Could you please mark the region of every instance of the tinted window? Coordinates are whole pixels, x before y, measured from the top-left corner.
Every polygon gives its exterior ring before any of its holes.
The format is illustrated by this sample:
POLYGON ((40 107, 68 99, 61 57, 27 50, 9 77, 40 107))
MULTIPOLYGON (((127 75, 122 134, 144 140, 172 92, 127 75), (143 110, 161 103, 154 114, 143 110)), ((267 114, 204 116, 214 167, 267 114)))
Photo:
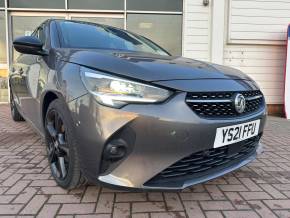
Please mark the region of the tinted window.
POLYGON ((45 38, 46 40, 45 35, 45 33, 43 28, 41 28, 43 27, 39 28, 38 36, 42 43, 45 43, 45 38))
POLYGON ((124 10, 124 0, 68 0, 68 7, 71 9, 89 9, 106 10, 124 10))
POLYGON ((171 11, 182 12, 183 10, 183 0, 127 0, 127 10, 131 10, 150 11, 171 11))
POLYGON ((152 40, 160 45, 174 55, 181 55, 182 47, 181 48, 182 40, 182 15, 171 15, 149 14, 128 14, 127 19, 127 29, 131 31, 144 36, 152 40))
POLYGON ((52 8, 54 9, 63 8, 64 10, 65 6, 65 0, 10 0, 8 1, 9 7, 16 8, 52 8))
POLYGON ((44 45, 45 47, 46 41, 46 37, 45 33, 44 26, 42 26, 38 28, 36 36, 36 38, 37 36, 44 45))
POLYGON ((5 7, 5 5, 4 0, 0 0, 0 7, 5 7))
POLYGON ((125 31, 117 28, 107 26, 85 23, 63 22, 59 23, 63 39, 63 47, 77 48, 102 49, 111 49, 131 51, 137 51, 153 53, 157 54, 168 55, 163 50, 156 45, 142 37, 125 31))

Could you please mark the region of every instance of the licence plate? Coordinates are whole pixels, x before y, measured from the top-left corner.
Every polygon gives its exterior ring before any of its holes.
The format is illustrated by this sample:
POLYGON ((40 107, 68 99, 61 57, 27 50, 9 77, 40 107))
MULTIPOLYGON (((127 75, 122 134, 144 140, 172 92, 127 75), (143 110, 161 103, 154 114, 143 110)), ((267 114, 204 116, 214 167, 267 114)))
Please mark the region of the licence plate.
POLYGON ((259 130, 260 120, 257 120, 249 122, 225 127, 217 128, 216 133, 214 145, 214 148, 216 148, 235 143, 239 142, 258 135, 259 130))

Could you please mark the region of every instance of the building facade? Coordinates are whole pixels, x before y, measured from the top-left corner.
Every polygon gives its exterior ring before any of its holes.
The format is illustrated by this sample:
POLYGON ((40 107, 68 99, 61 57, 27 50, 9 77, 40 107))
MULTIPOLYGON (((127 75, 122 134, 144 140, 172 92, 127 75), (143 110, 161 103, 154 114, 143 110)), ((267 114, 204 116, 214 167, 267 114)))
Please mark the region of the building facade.
POLYGON ((290 20, 290 0, 277 1, 272 0, 145 0, 36 0, 0 0, 0 102, 8 102, 7 76, 9 67, 18 54, 13 50, 11 45, 14 38, 21 35, 28 35, 43 21, 50 18, 56 18, 71 19, 103 23, 127 29, 146 36, 159 44, 174 55, 182 55, 186 57, 213 62, 230 66, 241 70, 257 81, 266 96, 267 104, 277 107, 283 103, 284 79, 284 70, 286 51, 286 33, 288 24, 290 20))

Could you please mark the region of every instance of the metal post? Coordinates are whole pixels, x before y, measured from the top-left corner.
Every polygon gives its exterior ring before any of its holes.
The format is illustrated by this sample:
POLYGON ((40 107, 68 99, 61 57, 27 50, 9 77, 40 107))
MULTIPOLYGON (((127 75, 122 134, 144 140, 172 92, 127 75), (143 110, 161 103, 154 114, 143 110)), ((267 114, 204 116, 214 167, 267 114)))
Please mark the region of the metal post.
MULTIPOLYGON (((8 9, 8 0, 4 0, 5 6, 5 22, 6 26, 5 24, 6 36, 6 54, 7 58, 6 56, 7 70, 7 74, 9 77, 10 67, 10 61, 11 63, 10 56, 10 51, 9 47, 10 43, 9 36, 9 24, 8 11, 7 7, 8 9)), ((8 92, 8 101, 10 104, 10 88, 9 79, 7 76, 8 92)))
POLYGON ((127 0, 124 0, 124 28, 126 31, 127 27, 127 0))

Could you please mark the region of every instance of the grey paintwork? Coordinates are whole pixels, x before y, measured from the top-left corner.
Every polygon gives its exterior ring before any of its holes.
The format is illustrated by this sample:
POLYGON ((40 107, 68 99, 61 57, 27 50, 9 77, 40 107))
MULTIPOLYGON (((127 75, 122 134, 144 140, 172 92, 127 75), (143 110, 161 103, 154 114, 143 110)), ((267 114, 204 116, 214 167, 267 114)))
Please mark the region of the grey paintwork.
POLYGON ((144 81, 153 82, 151 81, 170 80, 178 80, 182 79, 186 80, 191 79, 240 79, 251 80, 248 76, 235 69, 218 65, 181 57, 168 56, 164 56, 145 53, 128 52, 112 50, 81 50, 73 49, 69 51, 66 49, 59 49, 58 51, 62 61, 83 65, 95 69, 111 73, 144 81))
MULTIPOLYGON (((141 188, 144 183, 156 174, 182 158, 194 152, 206 149, 212 148, 215 136, 216 128, 241 123, 252 120, 261 119, 261 125, 259 133, 263 131, 266 113, 265 109, 254 115, 244 118, 232 120, 204 120, 195 115, 185 103, 185 93, 181 92, 167 102, 157 105, 129 105, 121 109, 111 109, 97 104, 91 95, 85 95, 69 103, 69 106, 72 111, 79 111, 73 115, 75 123, 79 123, 76 128, 79 139, 82 143, 82 153, 84 156, 80 159, 89 162, 90 168, 94 167, 93 173, 98 171, 99 165, 98 165, 103 147, 107 140, 113 137, 115 133, 121 130, 127 134, 130 130, 134 130, 134 137, 133 150, 127 158, 119 165, 111 171, 106 171, 105 174, 109 174, 127 181, 129 181, 121 186, 137 187, 141 188), (89 112, 90 117, 86 116, 89 112), (100 148, 97 144, 102 145, 100 148)), ((214 91, 221 88, 217 87, 209 90, 214 91)))
MULTIPOLYGON (((55 23, 60 21, 51 20, 43 24, 50 34, 46 46, 49 56, 39 56, 22 54, 13 65, 10 74, 10 86, 19 109, 23 115, 36 129, 40 134, 44 135, 43 121, 44 113, 43 107, 47 96, 53 93, 59 98, 66 102, 73 120, 75 133, 78 143, 78 153, 81 163, 81 168, 85 176, 91 181, 95 182, 99 180, 115 185, 142 188, 143 184, 159 172, 180 159, 196 151, 212 148, 215 135, 216 128, 245 122, 257 119, 261 119, 260 133, 262 134, 266 118, 266 107, 255 114, 237 119, 214 120, 200 119, 185 103, 186 92, 213 91, 238 91, 258 89, 257 85, 247 76, 237 70, 226 67, 179 57, 165 56, 160 56, 144 53, 104 50, 83 50, 59 48, 55 23), (80 77, 81 66, 146 83, 150 83, 155 85, 173 90, 175 94, 165 102, 157 104, 131 104, 120 109, 116 109, 103 106, 97 103, 94 98, 85 88, 80 77), (102 160, 102 154, 105 144, 115 137, 125 138, 130 148, 129 154, 123 159, 113 164, 104 172, 100 171, 102 160)), ((179 189, 199 181, 184 181, 183 187, 174 187, 179 189)), ((221 175, 238 167, 238 165, 215 174, 221 175)), ((211 175, 200 182, 215 177, 211 175)), ((247 160, 253 160, 253 156, 247 160)))

